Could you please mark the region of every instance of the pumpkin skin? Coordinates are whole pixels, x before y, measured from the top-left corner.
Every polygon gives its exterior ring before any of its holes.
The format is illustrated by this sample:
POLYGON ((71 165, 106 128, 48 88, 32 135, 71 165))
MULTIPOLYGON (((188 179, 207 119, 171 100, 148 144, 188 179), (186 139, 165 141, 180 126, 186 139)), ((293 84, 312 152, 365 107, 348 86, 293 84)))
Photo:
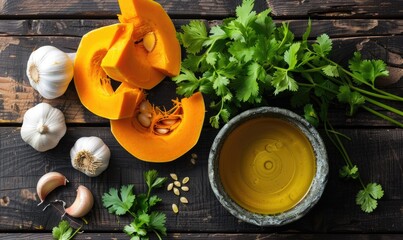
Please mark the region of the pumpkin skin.
POLYGON ((164 79, 165 76, 175 76, 179 74, 181 62, 181 50, 179 42, 176 37, 176 30, 170 18, 160 4, 151 0, 118 0, 122 14, 118 16, 120 22, 132 25, 123 38, 119 39, 119 43, 116 44, 105 57, 102 66, 107 74, 112 78, 119 81, 126 82, 137 87, 147 89, 151 89, 164 79), (145 49, 142 43, 143 37, 147 34, 153 32, 156 39, 154 48, 149 52, 145 49))
POLYGON ((139 111, 137 108, 134 117, 130 118, 115 120, 110 120, 112 133, 121 146, 138 159, 149 162, 168 162, 178 158, 190 150, 197 142, 200 135, 204 120, 205 112, 204 100, 202 95, 199 91, 188 98, 184 98, 180 101, 174 101, 175 106, 164 116, 157 110, 152 119, 151 127, 147 128, 141 125, 135 116, 139 111), (163 119, 168 119, 173 116, 180 116, 180 121, 171 132, 163 135, 158 135, 152 128, 163 119))
POLYGON ((81 102, 85 107, 95 114, 102 117, 110 119, 118 119, 132 116, 138 102, 141 102, 144 97, 144 93, 141 89, 133 87, 127 84, 121 84, 115 92, 113 89, 110 80, 101 67, 101 63, 108 51, 119 38, 126 28, 126 24, 115 24, 94 30, 84 35, 81 41, 76 54, 74 65, 74 81, 75 87, 81 102))

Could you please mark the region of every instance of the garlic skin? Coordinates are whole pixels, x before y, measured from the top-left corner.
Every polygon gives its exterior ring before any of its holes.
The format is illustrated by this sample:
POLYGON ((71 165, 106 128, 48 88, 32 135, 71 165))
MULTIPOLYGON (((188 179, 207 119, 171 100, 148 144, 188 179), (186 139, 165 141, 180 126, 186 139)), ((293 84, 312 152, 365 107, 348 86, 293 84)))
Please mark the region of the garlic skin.
POLYGON ((62 112, 58 109, 53 107, 47 103, 40 103, 26 111, 23 118, 23 122, 20 133, 23 140, 30 145, 37 151, 42 152, 49 150, 57 146, 60 140, 65 134, 67 129, 64 116, 62 112))
POLYGON ((73 61, 70 57, 74 55, 69 55, 55 47, 51 46, 43 46, 32 52, 28 60, 26 72, 31 86, 40 93, 40 95, 47 99, 54 99, 64 94, 73 77, 74 71, 74 66, 73 61))
POLYGON ((90 177, 95 177, 101 174, 105 170, 106 170, 109 164, 110 154, 111 156, 110 150, 106 144, 98 137, 92 136, 90 137, 82 137, 78 139, 72 148, 70 152, 71 163, 74 168, 82 172, 90 177))

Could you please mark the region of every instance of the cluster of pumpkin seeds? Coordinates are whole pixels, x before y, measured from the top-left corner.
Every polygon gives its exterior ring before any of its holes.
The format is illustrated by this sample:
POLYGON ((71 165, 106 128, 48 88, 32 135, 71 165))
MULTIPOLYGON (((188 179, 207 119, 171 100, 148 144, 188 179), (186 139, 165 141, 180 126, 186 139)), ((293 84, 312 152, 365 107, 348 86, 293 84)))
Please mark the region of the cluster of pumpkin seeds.
POLYGON ((191 156, 190 162, 194 165, 196 164, 197 160, 198 157, 196 153, 192 153, 191 156))
MULTIPOLYGON (((185 177, 180 181, 176 173, 171 173, 170 176, 173 181, 174 182, 169 183, 167 187, 167 191, 172 191, 175 195, 179 197, 179 199, 180 203, 184 204, 188 204, 188 200, 186 197, 182 196, 181 195, 181 191, 183 192, 187 192, 189 191, 189 187, 185 185, 189 182, 190 178, 189 177, 185 177)), ((175 214, 176 214, 179 212, 179 208, 177 204, 175 203, 172 204, 172 209, 175 214)))

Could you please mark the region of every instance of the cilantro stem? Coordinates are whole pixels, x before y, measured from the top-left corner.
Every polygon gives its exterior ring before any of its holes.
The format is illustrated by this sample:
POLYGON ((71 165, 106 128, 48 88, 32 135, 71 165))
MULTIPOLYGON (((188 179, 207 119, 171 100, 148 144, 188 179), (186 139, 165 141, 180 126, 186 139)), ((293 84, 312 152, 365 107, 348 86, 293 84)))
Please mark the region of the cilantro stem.
POLYGON ((388 105, 382 103, 378 101, 372 99, 368 97, 365 97, 365 100, 375 105, 390 111, 400 116, 403 116, 403 111, 401 111, 388 105))
POLYGON ((350 84, 350 88, 354 90, 363 94, 365 94, 374 97, 387 100, 400 101, 398 98, 389 96, 390 95, 378 94, 373 92, 367 91, 361 88, 357 87, 354 86, 350 84))
POLYGON ((67 240, 73 239, 74 236, 80 231, 81 227, 80 225, 79 229, 78 227, 67 240))
POLYGON ((377 111, 373 110, 373 109, 366 106, 361 106, 362 108, 371 113, 388 121, 402 128, 403 128, 403 124, 401 122, 397 121, 394 119, 377 111))

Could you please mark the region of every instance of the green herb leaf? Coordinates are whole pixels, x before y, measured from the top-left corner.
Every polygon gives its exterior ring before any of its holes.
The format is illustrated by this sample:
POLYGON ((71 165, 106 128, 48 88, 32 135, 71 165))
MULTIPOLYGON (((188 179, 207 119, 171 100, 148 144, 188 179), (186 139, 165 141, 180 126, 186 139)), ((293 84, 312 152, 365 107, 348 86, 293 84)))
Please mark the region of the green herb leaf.
POLYGON ((359 176, 358 168, 355 164, 354 166, 350 167, 347 165, 346 165, 342 167, 339 172, 340 177, 347 178, 357 179, 359 176))
POLYGON ((108 209, 109 212, 118 215, 123 215, 127 213, 132 207, 135 199, 135 194, 134 196, 133 191, 134 185, 129 185, 125 186, 122 186, 120 190, 120 197, 118 191, 118 190, 114 188, 110 188, 109 193, 104 193, 103 197, 102 198, 103 206, 108 209))
POLYGON ((241 5, 236 8, 236 12, 237 20, 241 23, 246 26, 247 25, 256 17, 256 12, 252 11, 254 5, 254 1, 252 0, 243 0, 242 5, 241 5))
POLYGON ((328 65, 322 69, 325 74, 326 75, 332 77, 339 77, 339 74, 337 66, 332 65, 328 65))
POLYGON ((328 35, 327 34, 323 34, 317 38, 316 41, 318 43, 313 44, 312 46, 315 52, 321 56, 326 56, 331 52, 332 48, 332 42, 328 35))
POLYGON ((348 103, 350 107, 350 109, 348 113, 349 116, 351 116, 355 113, 359 106, 360 106, 365 103, 365 99, 360 93, 356 92, 352 92, 348 86, 344 85, 339 88, 339 92, 337 96, 338 100, 343 103, 348 103))
POLYGON ((202 48, 205 41, 208 39, 207 34, 206 26, 205 26, 204 22, 203 22, 199 20, 192 20, 188 25, 184 25, 181 27, 183 31, 183 33, 179 33, 178 36, 179 41, 186 47, 186 51, 189 53, 195 54, 201 51, 202 48))
POLYGON ((352 72, 354 75, 355 79, 354 79, 357 84, 367 83, 374 87, 376 78, 381 77, 385 77, 389 75, 389 71, 386 68, 386 64, 381 60, 362 60, 361 55, 359 52, 355 52, 353 57, 349 62, 349 67, 352 72))
POLYGON ((319 124, 319 118, 314 109, 312 104, 306 104, 304 108, 304 118, 310 123, 314 126, 317 127, 319 124))
POLYGON ((297 43, 293 43, 290 47, 289 50, 286 51, 284 55, 284 61, 288 63, 288 66, 289 64, 288 70, 290 70, 294 69, 297 63, 297 54, 301 44, 298 41, 297 43))
POLYGON ((166 215, 163 213, 153 211, 150 215, 150 219, 149 224, 150 228, 151 228, 157 231, 164 236, 166 235, 166 226, 165 228, 166 220, 166 215))
POLYGON ((357 205, 360 205, 362 210, 365 212, 370 213, 375 209, 377 208, 377 200, 383 197, 384 193, 382 186, 376 183, 369 183, 364 189, 359 191, 356 197, 356 201, 357 205))
POLYGON ((72 227, 70 227, 69 221, 63 220, 61 221, 60 221, 58 226, 57 227, 53 227, 52 232, 53 239, 62 240, 68 240, 72 238, 74 236, 73 231, 74 231, 72 227))

